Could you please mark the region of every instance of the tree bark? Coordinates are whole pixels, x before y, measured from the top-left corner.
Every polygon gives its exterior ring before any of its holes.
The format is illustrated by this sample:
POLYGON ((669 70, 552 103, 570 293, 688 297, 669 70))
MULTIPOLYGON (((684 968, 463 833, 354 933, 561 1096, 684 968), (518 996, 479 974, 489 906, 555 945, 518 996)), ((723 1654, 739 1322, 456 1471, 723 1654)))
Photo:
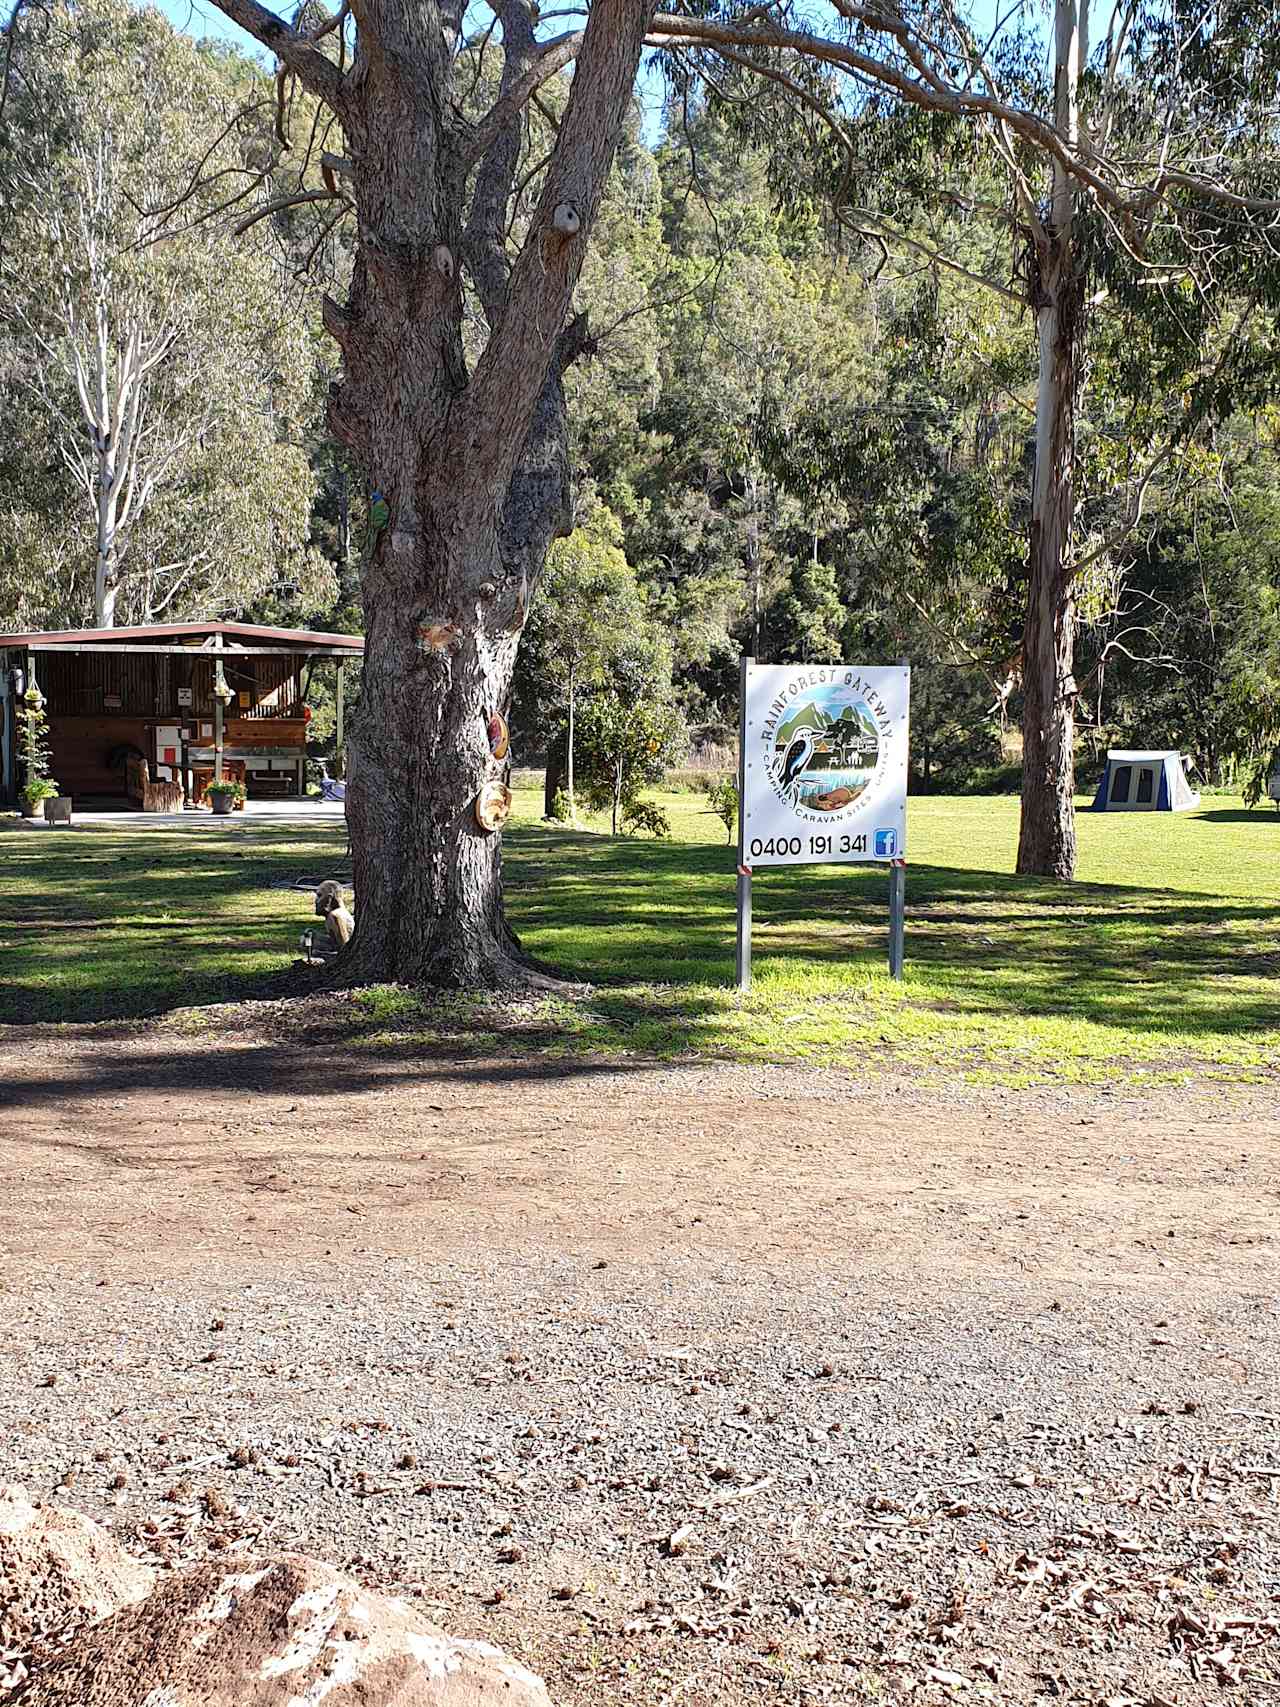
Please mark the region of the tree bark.
MULTIPOLYGON (((1075 187, 1060 163, 1055 163, 1047 218, 1032 234, 1029 244, 1031 300, 1037 316, 1038 350, 1035 464, 1029 542, 1027 606, 1023 640, 1023 759, 1021 821, 1016 870, 1021 874, 1071 879, 1075 871, 1074 754, 1076 686, 1073 673, 1076 617, 1072 555, 1075 413, 1082 362, 1083 282, 1075 258, 1073 227, 1075 187)), ((1078 82, 1087 57, 1087 0, 1055 0, 1055 119, 1062 138, 1074 149, 1080 141, 1078 82)))
POLYGON ((1076 618, 1071 542, 1074 511, 1074 417, 1079 375, 1079 327, 1082 290, 1068 245, 1055 241, 1038 253, 1038 322, 1040 346, 1036 461, 1030 535, 1027 605, 1023 644, 1023 757, 1021 822, 1016 871, 1022 874, 1071 879, 1075 871, 1074 756, 1076 686, 1073 673, 1076 618))
POLYGON ((576 687, 573 669, 571 665, 568 680, 567 768, 567 787, 572 815, 576 818, 576 807, 574 765, 576 687))
POLYGON ((111 628, 115 626, 118 585, 114 553, 101 539, 101 517, 100 520, 100 534, 95 573, 95 626, 102 628, 111 628))

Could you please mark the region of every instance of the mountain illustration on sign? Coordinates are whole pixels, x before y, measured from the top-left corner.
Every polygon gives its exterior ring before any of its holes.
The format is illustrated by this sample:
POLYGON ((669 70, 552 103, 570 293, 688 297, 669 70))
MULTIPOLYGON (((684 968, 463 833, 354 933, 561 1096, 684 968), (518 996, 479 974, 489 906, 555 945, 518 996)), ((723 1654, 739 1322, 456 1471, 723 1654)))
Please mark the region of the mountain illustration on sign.
POLYGON ((837 812, 856 801, 874 777, 879 751, 879 738, 874 720, 864 701, 847 687, 833 684, 804 697, 778 725, 774 738, 775 784, 780 795, 795 805, 823 812, 837 812))

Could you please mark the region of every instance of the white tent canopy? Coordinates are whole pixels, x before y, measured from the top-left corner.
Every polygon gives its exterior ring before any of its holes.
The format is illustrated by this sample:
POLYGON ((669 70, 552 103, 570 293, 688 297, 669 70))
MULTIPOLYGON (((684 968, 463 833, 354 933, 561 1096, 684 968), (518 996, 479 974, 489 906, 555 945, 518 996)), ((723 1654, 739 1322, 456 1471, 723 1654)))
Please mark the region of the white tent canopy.
POLYGON ((1200 795, 1193 790, 1188 780, 1183 755, 1173 750, 1110 750, 1093 805, 1095 811, 1185 811, 1200 806, 1200 795))

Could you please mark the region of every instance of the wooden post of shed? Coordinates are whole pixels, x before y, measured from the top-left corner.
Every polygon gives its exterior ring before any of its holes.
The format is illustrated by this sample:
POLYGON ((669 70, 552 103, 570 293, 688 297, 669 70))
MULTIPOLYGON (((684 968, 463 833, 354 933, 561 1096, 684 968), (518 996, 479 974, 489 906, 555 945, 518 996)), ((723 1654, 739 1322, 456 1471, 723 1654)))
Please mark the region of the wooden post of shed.
MULTIPOLYGON (((20 788, 33 780, 29 767, 20 778, 18 773, 17 752, 21 750, 21 732, 25 727, 24 719, 27 708, 24 698, 19 700, 15 707, 15 719, 14 728, 18 741, 15 753, 14 774, 16 786, 20 788)), ((36 653, 30 649, 26 655, 27 670, 24 693, 39 692, 36 670, 36 653)))
POLYGON ((223 779, 224 715, 224 701, 222 696, 226 686, 221 664, 222 636, 218 634, 216 640, 213 686, 214 708, 214 739, 215 743, 213 780, 220 783, 223 779))
POLYGON ((337 663, 335 692, 336 710, 335 743, 335 769, 339 779, 345 775, 344 749, 344 690, 345 660, 340 658, 337 663))

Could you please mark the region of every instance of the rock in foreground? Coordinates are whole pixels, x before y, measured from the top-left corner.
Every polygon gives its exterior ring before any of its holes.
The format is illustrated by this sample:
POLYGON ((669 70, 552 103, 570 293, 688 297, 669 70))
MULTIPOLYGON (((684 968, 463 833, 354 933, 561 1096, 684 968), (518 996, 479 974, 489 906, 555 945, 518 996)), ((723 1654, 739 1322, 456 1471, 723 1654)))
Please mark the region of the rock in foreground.
POLYGON ((129 1607, 85 1633, 73 1646, 35 1666, 31 1677, 11 1699, 23 1707, 225 1707, 286 1707, 319 1702, 332 1707, 551 1707, 543 1682, 487 1644, 455 1639, 439 1631, 404 1603, 370 1592, 330 1568, 299 1555, 209 1565, 169 1578, 144 1602, 129 1607))
POLYGON ((67 1625, 97 1620, 149 1594, 155 1574, 124 1551, 104 1528, 71 1509, 45 1503, 33 1503, 21 1487, 0 1484, 0 1648, 23 1649, 33 1638, 67 1625))

